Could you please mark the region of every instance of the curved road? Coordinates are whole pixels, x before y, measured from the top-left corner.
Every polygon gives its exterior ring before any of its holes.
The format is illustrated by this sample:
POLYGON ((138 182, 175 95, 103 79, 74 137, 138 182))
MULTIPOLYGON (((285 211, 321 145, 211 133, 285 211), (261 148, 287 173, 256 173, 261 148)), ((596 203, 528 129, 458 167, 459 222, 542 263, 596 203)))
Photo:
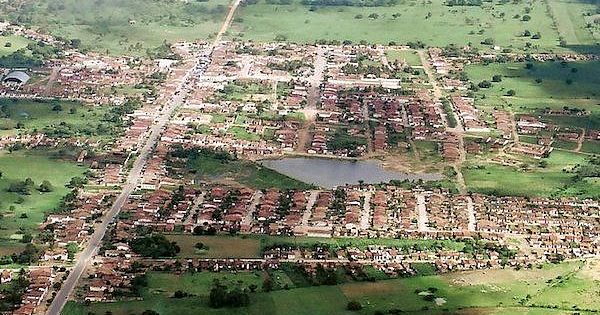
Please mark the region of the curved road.
MULTIPOLYGON (((101 243, 110 223, 114 220, 129 197, 131 193, 135 190, 142 178, 144 168, 162 134, 163 130, 178 106, 182 104, 186 90, 188 81, 192 74, 200 64, 199 59, 195 66, 190 68, 183 77, 173 97, 167 103, 162 111, 158 120, 151 128, 146 139, 145 144, 139 152, 139 156, 135 161, 121 192, 108 212, 103 218, 101 222, 95 229, 85 248, 80 254, 75 265, 71 270, 67 278, 58 292, 47 311, 47 315, 59 315, 78 282, 83 273, 100 247, 101 243)), ((241 1, 242 0, 236 0, 230 8, 225 20, 214 41, 208 49, 210 55, 221 39, 223 35, 227 30, 231 22, 235 12, 241 1)))

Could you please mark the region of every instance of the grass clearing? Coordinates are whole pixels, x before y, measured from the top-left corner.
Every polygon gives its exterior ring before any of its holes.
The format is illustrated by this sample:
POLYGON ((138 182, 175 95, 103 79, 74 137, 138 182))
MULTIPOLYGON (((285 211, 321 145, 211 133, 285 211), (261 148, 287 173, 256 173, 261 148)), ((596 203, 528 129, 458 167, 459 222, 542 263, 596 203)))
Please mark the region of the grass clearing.
POLYGON ((396 61, 404 62, 411 66, 423 66, 420 58, 416 52, 411 50, 397 50, 389 49, 385 51, 388 62, 392 63, 396 61))
POLYGON ((188 159, 186 168, 193 173, 200 179, 209 180, 233 179, 241 184, 258 189, 276 188, 285 189, 309 189, 314 186, 299 181, 253 162, 244 160, 232 159, 220 159, 212 154, 202 151, 197 156, 188 159))
POLYGON ((96 1, 92 0, 43 0, 29 2, 25 5, 8 1, 0 5, 0 12, 4 13, 6 18, 12 21, 26 21, 27 26, 37 27, 48 30, 54 35, 69 39, 79 39, 83 48, 112 54, 145 55, 147 49, 153 49, 161 45, 165 40, 170 41, 206 39, 216 34, 225 16, 229 0, 211 0, 206 2, 192 1, 154 1, 132 0, 127 1, 113 0, 96 1))
POLYGON ((51 137, 63 137, 80 136, 100 140, 110 138, 120 133, 121 127, 118 122, 107 120, 105 116, 110 111, 111 106, 87 106, 77 102, 63 101, 54 101, 27 99, 0 99, 0 115, 5 117, 0 119, 0 135, 24 134, 42 132, 51 137))
POLYGON ((260 285, 265 274, 255 272, 235 273, 214 273, 206 272, 178 275, 153 272, 149 274, 149 287, 143 295, 144 301, 81 304, 69 302, 63 314, 72 315, 86 314, 90 309, 100 315, 109 310, 116 315, 137 314, 146 309, 152 309, 164 315, 177 314, 188 307, 186 314, 193 310, 193 314, 356 314, 370 315, 377 311, 386 312, 395 309, 416 314, 435 314, 462 313, 461 309, 469 309, 473 311, 464 314, 565 314, 574 310, 573 306, 595 310, 600 308, 597 299, 590 295, 599 290, 596 275, 598 261, 575 261, 552 265, 544 265, 539 268, 520 270, 507 269, 466 271, 439 275, 395 279, 372 282, 350 282, 333 286, 312 286, 267 292, 261 292, 260 285), (257 292, 251 294, 251 303, 248 307, 233 309, 211 309, 206 306, 209 285, 214 278, 233 285, 240 281, 242 287, 255 283, 259 286, 257 292), (446 302, 440 305, 425 299, 421 291, 429 291, 446 302), (346 311, 346 303, 351 300, 359 301, 364 309, 356 312, 346 311), (181 299, 168 298, 178 289, 198 295, 181 299), (558 308, 543 308, 538 305, 555 300, 572 301, 564 306, 556 302, 558 308), (556 285, 563 278, 563 285, 556 285))
POLYGON ((24 37, 10 34, 11 35, 0 35, 0 57, 8 55, 20 49, 25 49, 31 41, 24 37))
POLYGON ((166 235, 170 241, 175 241, 181 247, 181 251, 177 256, 184 257, 224 258, 261 258, 260 245, 260 240, 253 238, 223 236, 206 236, 184 235, 166 235), (209 249, 201 251, 195 248, 195 244, 201 242, 209 249))
POLYGON ((392 41, 401 43, 421 41, 427 45, 438 46, 445 46, 452 43, 462 46, 470 42, 476 47, 486 49, 491 47, 479 44, 486 38, 493 38, 496 45, 524 50, 526 42, 545 50, 565 50, 558 46, 558 34, 552 27, 552 18, 547 14, 545 2, 537 0, 526 3, 485 3, 481 6, 465 6, 449 7, 441 0, 422 2, 408 0, 400 1, 395 5, 386 7, 331 6, 305 5, 296 0, 287 5, 271 4, 264 0, 260 0, 255 4, 249 4, 239 8, 231 30, 232 36, 247 40, 272 41, 276 38, 294 42, 313 42, 320 39, 357 42, 364 40, 373 43, 386 44, 392 41), (528 37, 518 36, 527 29, 534 33, 540 31, 541 39, 533 40, 528 37), (522 16, 526 7, 531 7, 530 20, 525 22, 513 16, 517 15, 522 16))
POLYGON ((73 177, 82 175, 85 169, 72 163, 52 159, 40 154, 30 154, 24 151, 17 151, 10 153, 0 150, 0 170, 2 174, 0 181, 0 209, 3 215, 0 219, 0 239, 4 241, 13 242, 18 231, 22 231, 36 234, 38 226, 45 218, 46 213, 58 206, 61 198, 68 193, 69 189, 64 186, 73 177), (21 195, 7 191, 10 184, 17 181, 22 181, 30 177, 38 187, 42 181, 47 180, 53 185, 53 192, 41 193, 34 189, 31 191, 31 195, 21 195))
POLYGON ((599 111, 597 104, 600 97, 597 90, 600 83, 600 61, 592 61, 588 62, 571 62, 567 63, 557 62, 531 63, 531 69, 526 68, 527 63, 499 63, 471 65, 464 68, 472 82, 476 84, 485 80, 491 81, 493 75, 502 75, 502 82, 492 83, 492 88, 480 89, 477 93, 476 105, 485 109, 496 107, 508 109, 515 113, 533 113, 547 108, 556 109, 561 109, 565 106, 586 110, 593 113, 599 111), (511 97, 505 96, 509 90, 514 90, 517 94, 511 97))
POLYGON ((586 155, 564 151, 554 150, 548 158, 544 159, 547 163, 546 167, 536 167, 537 160, 524 159, 529 166, 529 170, 524 170, 514 167, 504 166, 492 163, 471 161, 462 170, 468 190, 474 192, 490 194, 524 196, 541 196, 545 197, 556 196, 575 196, 596 198, 600 193, 600 186, 597 181, 588 181, 587 184, 573 183, 572 178, 575 175, 562 170, 569 170, 579 164, 585 164, 586 155))

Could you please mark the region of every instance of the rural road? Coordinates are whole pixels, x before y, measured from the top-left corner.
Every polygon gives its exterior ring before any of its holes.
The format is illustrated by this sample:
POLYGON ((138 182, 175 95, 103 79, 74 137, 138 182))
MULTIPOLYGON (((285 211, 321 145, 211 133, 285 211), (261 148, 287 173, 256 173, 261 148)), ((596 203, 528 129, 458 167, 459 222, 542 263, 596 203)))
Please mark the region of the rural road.
MULTIPOLYGON (((84 250, 80 253, 75 265, 70 271, 60 290, 58 291, 47 312, 48 315, 59 315, 64 307, 68 298, 75 288, 83 273, 93 257, 98 251, 109 225, 116 217, 131 194, 137 187, 143 175, 144 168, 162 134, 164 128, 177 108, 182 104, 187 91, 184 90, 189 79, 200 64, 199 58, 194 66, 187 71, 181 80, 173 96, 161 112, 157 122, 151 127, 149 135, 144 145, 139 152, 139 156, 135 161, 121 192, 110 209, 99 224, 95 229, 84 250)), ((242 0, 236 0, 232 5, 224 22, 212 45, 209 48, 210 55, 229 26, 236 10, 242 0)))

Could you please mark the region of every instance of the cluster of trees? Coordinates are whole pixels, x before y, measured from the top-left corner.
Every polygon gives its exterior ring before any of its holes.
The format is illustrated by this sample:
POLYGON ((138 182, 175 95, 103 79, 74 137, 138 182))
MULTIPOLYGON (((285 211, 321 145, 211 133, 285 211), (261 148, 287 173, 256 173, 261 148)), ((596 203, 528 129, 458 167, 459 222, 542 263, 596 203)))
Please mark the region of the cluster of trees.
POLYGON ((11 282, 4 286, 0 292, 2 296, 2 299, 0 299, 0 312, 7 312, 14 309, 21 303, 23 294, 25 293, 29 285, 29 281, 26 276, 25 270, 21 269, 16 277, 11 282))
POLYGON ((270 61, 267 65, 270 69, 277 70, 286 71, 292 73, 296 72, 298 70, 303 67, 307 67, 311 66, 311 65, 302 60, 290 60, 279 63, 271 62, 270 61))
POLYGON ((447 0, 446 3, 447 6, 481 6, 483 3, 483 1, 481 0, 447 0))
POLYGON ((0 258, 0 265, 4 265, 16 263, 17 264, 30 265, 35 263, 38 261, 40 253, 38 249, 35 245, 31 243, 31 235, 27 236, 29 243, 26 244, 24 249, 19 253, 15 253, 11 255, 0 258))
POLYGON ((160 234, 154 234, 149 236, 141 237, 136 238, 130 241, 130 245, 133 251, 143 256, 148 257, 156 258, 165 257, 174 257, 180 252, 180 248, 176 242, 172 242, 167 239, 164 235, 160 234))
MULTIPOLYGON (((35 187, 35 182, 30 178, 28 178, 23 181, 20 181, 11 183, 7 189, 8 192, 16 193, 22 195, 30 195, 34 188, 43 193, 50 192, 54 190, 53 185, 49 181, 45 180, 37 187, 35 187)), ((1 171, 0 173, 0 179, 1 177, 1 171)))
POLYGON ((249 294, 246 289, 241 289, 240 287, 236 287, 232 289, 228 289, 225 285, 221 284, 216 278, 209 294, 209 306, 213 308, 232 307, 241 307, 249 305, 250 301, 249 294))
POLYGON ((349 135, 346 128, 339 127, 333 134, 330 140, 328 140, 327 145, 330 149, 335 150, 345 150, 350 151, 349 156, 353 156, 353 151, 357 150, 359 146, 363 146, 367 144, 366 139, 353 136, 349 135))
POLYGON ((313 6, 344 6, 367 7, 389 7, 397 5, 400 2, 397 0, 303 0, 300 2, 304 5, 313 6))
POLYGON ((45 59, 60 57, 61 50, 54 46, 48 45, 42 42, 29 43, 26 48, 18 50, 8 55, 0 57, 0 67, 5 68, 31 68, 40 67, 45 59))

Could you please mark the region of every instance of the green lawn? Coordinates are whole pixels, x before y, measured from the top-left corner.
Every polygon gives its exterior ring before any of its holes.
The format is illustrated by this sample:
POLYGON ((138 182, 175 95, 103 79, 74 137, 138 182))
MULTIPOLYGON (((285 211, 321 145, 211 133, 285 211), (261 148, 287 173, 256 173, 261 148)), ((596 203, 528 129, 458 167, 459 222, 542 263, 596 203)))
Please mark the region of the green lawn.
POLYGON ((560 109, 566 106, 575 107, 593 112, 599 112, 597 104, 600 97, 597 90, 600 83, 600 62, 594 61, 592 62, 574 62, 566 63, 556 62, 534 63, 532 69, 526 69, 526 63, 493 63, 488 65, 478 64, 465 67, 465 71, 472 82, 476 84, 485 80, 491 81, 493 75, 502 75, 502 82, 493 83, 491 88, 482 88, 477 93, 476 105, 480 107, 503 107, 517 113, 530 113, 547 108, 560 109), (514 90, 517 94, 511 97, 505 96, 509 90, 514 90), (570 79, 570 84, 566 81, 570 79))
POLYGON ((313 42, 318 39, 364 41, 386 44, 391 41, 401 43, 421 41, 431 46, 443 46, 453 43, 463 46, 470 42, 476 47, 489 49, 489 46, 484 46, 479 43, 487 38, 493 38, 497 45, 523 50, 527 42, 546 50, 562 50, 558 45, 558 34, 552 27, 552 19, 546 11, 547 5, 541 0, 527 2, 509 2, 502 4, 485 2, 482 6, 466 6, 450 7, 445 5, 445 1, 437 0, 427 2, 404 0, 390 7, 324 6, 302 5, 299 0, 294 0, 288 5, 269 4, 264 0, 259 0, 257 4, 248 4, 238 10, 231 32, 232 36, 261 41, 272 41, 277 37, 296 42, 313 42), (542 36, 537 40, 519 36, 526 29, 533 33, 540 32, 542 36), (523 16, 526 7, 531 7, 531 20, 525 22, 518 18, 512 18, 516 15, 523 16))
POLYGON ((598 302, 592 295, 600 289, 598 282, 591 279, 598 267, 590 262, 570 262, 556 265, 545 265, 540 269, 523 270, 517 271, 510 269, 471 271, 429 276, 396 279, 373 282, 350 282, 334 286, 313 286, 264 292, 260 289, 264 274, 253 272, 232 274, 203 272, 194 274, 172 275, 154 272, 149 274, 149 288, 143 292, 144 300, 112 303, 93 303, 88 306, 72 302, 68 303, 62 314, 69 315, 85 314, 89 310, 101 315, 110 309, 115 315, 138 314, 147 309, 158 311, 161 315, 178 314, 287 314, 295 315, 330 314, 372 314, 376 311, 400 310, 414 314, 446 314, 466 308, 476 312, 466 314, 570 314, 574 306, 595 310, 600 309, 598 302), (251 293, 251 306, 235 309, 211 309, 206 306, 209 286, 213 278, 218 278, 223 284, 247 286, 253 283, 258 285, 257 293, 251 293), (346 303, 351 300, 359 301, 363 306, 362 311, 352 312, 346 310, 346 303), (170 298, 175 290, 181 290, 198 295, 182 299, 170 298), (417 292, 428 291, 434 293, 438 301, 428 301, 417 292), (541 308, 539 305, 557 305, 558 309, 541 308), (571 301, 561 305, 560 300, 571 301), (545 301, 556 301, 551 304, 545 304, 545 301), (566 279, 559 285, 560 279, 566 279))
POLYGON ((20 229, 37 235, 37 227, 45 218, 45 213, 59 205, 60 198, 68 193, 69 189, 64 186, 72 177, 81 176, 85 169, 70 163, 52 159, 40 154, 30 154, 24 151, 18 151, 11 153, 0 151, 0 170, 2 174, 0 181, 0 209, 3 215, 0 221, 0 238, 3 242, 9 239, 16 239, 20 237, 15 233, 20 229), (41 193, 34 189, 30 195, 21 196, 7 191, 9 185, 13 182, 25 180, 30 177, 38 187, 42 181, 47 180, 53 185, 53 192, 41 193), (20 218, 24 213, 27 218, 20 218), (20 204, 19 196, 23 199, 20 204))
POLYGON ((586 155, 556 150, 551 153, 550 158, 542 159, 548 163, 544 168, 537 166, 537 161, 531 160, 529 164, 531 169, 525 171, 512 167, 489 163, 469 162, 462 170, 468 190, 472 192, 489 193, 504 195, 531 196, 543 196, 547 197, 560 195, 588 197, 597 198, 600 194, 600 185, 597 180, 591 180, 587 183, 573 183, 571 179, 575 175, 562 170, 569 170, 578 164, 585 164, 586 155))
POLYGON ((24 49, 30 42, 29 40, 23 37, 15 35, 0 35, 0 56, 8 55, 20 49, 24 49))
POLYGON ((30 2, 11 12, 18 3, 10 2, 0 4, 0 12, 11 21, 27 21, 27 26, 38 27, 49 31, 53 34, 69 39, 80 39, 84 48, 103 52, 107 51, 112 54, 145 55, 147 49, 152 49, 162 44, 164 40, 170 41, 206 39, 216 33, 223 22, 229 2, 228 0, 190 1, 182 1, 106 0, 102 1, 90 0, 44 0, 30 2))

